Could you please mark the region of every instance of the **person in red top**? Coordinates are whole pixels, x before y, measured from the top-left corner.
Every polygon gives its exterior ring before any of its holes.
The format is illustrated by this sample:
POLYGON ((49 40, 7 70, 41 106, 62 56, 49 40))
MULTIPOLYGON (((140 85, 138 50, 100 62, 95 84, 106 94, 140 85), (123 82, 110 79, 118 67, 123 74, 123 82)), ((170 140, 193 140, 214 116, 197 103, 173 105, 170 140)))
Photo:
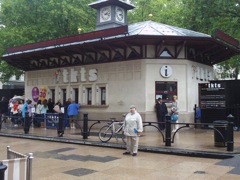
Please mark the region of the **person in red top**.
POLYGON ((13 118, 12 122, 14 123, 14 127, 18 127, 18 106, 19 104, 17 100, 13 103, 13 108, 12 106, 13 111, 12 109, 13 114, 12 118, 13 118))

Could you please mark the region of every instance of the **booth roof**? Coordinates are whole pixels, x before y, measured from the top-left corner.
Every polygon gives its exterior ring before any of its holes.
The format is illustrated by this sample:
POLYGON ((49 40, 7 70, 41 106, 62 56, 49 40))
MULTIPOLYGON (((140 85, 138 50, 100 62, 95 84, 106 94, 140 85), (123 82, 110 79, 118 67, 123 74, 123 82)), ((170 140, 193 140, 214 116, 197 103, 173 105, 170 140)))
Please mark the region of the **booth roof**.
MULTIPOLYGON (((176 45, 183 44, 189 47, 198 49, 202 52, 201 56, 207 55, 211 62, 205 62, 204 64, 212 65, 228 59, 236 55, 240 54, 240 50, 239 46, 232 46, 231 44, 221 41, 206 34, 186 29, 150 21, 145 21, 125 26, 97 31, 51 40, 14 47, 7 49, 3 57, 9 64, 24 70, 31 70, 28 64, 32 60, 38 61, 43 59, 47 59, 64 56, 71 56, 78 53, 81 49, 84 53, 89 52, 100 52, 105 50, 108 51, 114 49, 126 47, 127 44, 135 44, 139 46, 149 44, 158 45, 162 43, 170 45, 176 45)), ((141 57, 137 58, 141 60, 141 57)))

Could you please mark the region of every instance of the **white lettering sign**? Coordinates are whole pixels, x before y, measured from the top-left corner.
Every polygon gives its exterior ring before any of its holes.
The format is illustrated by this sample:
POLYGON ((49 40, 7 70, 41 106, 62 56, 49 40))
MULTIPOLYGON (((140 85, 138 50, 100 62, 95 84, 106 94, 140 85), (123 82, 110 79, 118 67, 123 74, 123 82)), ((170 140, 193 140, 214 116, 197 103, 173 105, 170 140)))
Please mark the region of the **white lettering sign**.
POLYGON ((70 82, 78 82, 77 79, 78 71, 74 71, 74 69, 71 69, 70 74, 70 82))
MULTIPOLYGON (((81 82, 85 82, 87 81, 87 77, 90 82, 95 81, 96 81, 98 77, 97 74, 97 70, 95 69, 90 69, 88 73, 88 77, 87 74, 87 72, 85 68, 83 67, 81 67, 79 72, 73 69, 70 69, 70 82, 73 83, 79 82, 78 81, 78 74, 80 71, 80 80, 81 82)), ((69 81, 69 73, 67 69, 63 69, 62 73, 63 77, 63 81, 64 83, 68 83, 69 81)))
POLYGON ((63 69, 63 82, 66 83, 68 82, 68 71, 65 69, 63 69))
POLYGON ((90 69, 89 72, 89 81, 96 81, 97 79, 97 70, 95 69, 90 69))
POLYGON ((207 81, 212 80, 212 72, 211 72, 207 69, 202 68, 204 67, 197 67, 193 65, 192 68, 192 79, 196 79, 195 78, 199 80, 203 80, 207 81))

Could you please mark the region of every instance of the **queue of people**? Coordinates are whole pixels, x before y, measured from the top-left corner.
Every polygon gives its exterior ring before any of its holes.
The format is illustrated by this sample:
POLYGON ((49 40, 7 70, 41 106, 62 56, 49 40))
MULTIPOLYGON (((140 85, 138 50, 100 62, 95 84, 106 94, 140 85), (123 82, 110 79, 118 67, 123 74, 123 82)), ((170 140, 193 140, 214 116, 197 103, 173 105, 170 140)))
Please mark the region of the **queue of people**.
MULTIPOLYGON (((0 103, 0 116, 6 124, 8 109, 10 110, 12 123, 14 124, 14 127, 17 127, 20 119, 21 122, 24 119, 26 114, 30 117, 35 116, 36 119, 42 119, 46 113, 64 113, 64 121, 68 121, 63 125, 68 128, 70 124, 71 129, 75 129, 75 121, 78 117, 80 105, 70 98, 62 106, 60 100, 54 104, 51 99, 41 101, 39 99, 36 105, 32 105, 32 101, 28 99, 25 100, 25 104, 22 100, 18 100, 13 98, 7 104, 6 98, 3 97, 0 103)), ((126 151, 122 155, 128 155, 137 156, 138 151, 139 137, 143 130, 143 125, 141 115, 137 111, 135 105, 130 105, 130 112, 126 116, 124 120, 124 134, 127 140, 126 151)), ((162 98, 158 98, 155 105, 157 118, 160 131, 161 130, 165 130, 165 118, 168 113, 171 117, 171 121, 177 122, 178 118, 178 104, 177 97, 175 94, 171 103, 171 110, 169 113, 165 102, 163 102, 162 98)), ((174 133, 176 129, 175 124, 172 129, 174 133)), ((37 126, 40 125, 36 122, 37 126)))
POLYGON ((12 126, 16 128, 20 125, 24 126, 24 119, 27 112, 28 118, 29 116, 32 120, 33 124, 36 128, 41 126, 41 122, 43 122, 45 117, 46 113, 64 113, 64 126, 69 129, 69 124, 71 124, 71 128, 74 129, 75 127, 75 120, 77 120, 79 112, 80 106, 80 105, 75 103, 75 101, 70 98, 62 105, 60 100, 55 103, 55 105, 50 97, 48 100, 44 99, 43 101, 39 100, 38 100, 36 104, 34 106, 31 100, 26 98, 25 101, 20 97, 14 96, 14 97, 9 100, 9 101, 4 97, 3 96, 0 102, 0 122, 3 121, 2 126, 3 124, 2 128, 6 128, 6 123, 8 119, 11 120, 12 126), (68 121, 70 117, 71 121, 68 121))

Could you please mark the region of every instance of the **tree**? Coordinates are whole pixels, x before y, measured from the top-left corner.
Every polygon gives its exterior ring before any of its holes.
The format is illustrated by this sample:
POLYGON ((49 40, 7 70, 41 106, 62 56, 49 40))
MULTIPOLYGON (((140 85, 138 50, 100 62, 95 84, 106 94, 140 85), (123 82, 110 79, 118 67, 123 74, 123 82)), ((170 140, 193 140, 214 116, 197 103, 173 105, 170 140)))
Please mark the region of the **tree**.
MULTIPOLYGON (((73 35, 78 33, 78 28, 82 28, 82 32, 88 32, 94 30, 95 24, 96 11, 88 6, 93 0, 47 0, 1 0, 0 20, 6 27, 0 29, 0 37, 1 41, 0 48, 0 55, 2 56, 7 48, 24 45, 24 44, 36 42, 68 36, 73 35)), ((11 71, 13 75, 17 75, 23 72, 8 65, 2 61, 0 68, 0 72, 2 76, 0 79, 2 82, 6 82, 9 76, 11 71)))
POLYGON ((149 20, 153 20, 153 21, 171 25, 177 26, 181 24, 181 13, 182 9, 181 2, 180 0, 170 0, 172 1, 166 0, 130 0, 131 3, 137 7, 129 13, 129 22, 134 23, 132 22, 137 22, 149 20), (152 17, 149 17, 149 14, 152 14, 152 17))
MULTIPOLYGON (((182 0, 184 6, 187 11, 183 11, 183 27, 197 31, 204 32, 202 33, 212 34, 216 28, 221 29, 221 30, 239 40, 240 40, 240 1, 232 0, 220 0, 216 1, 202 0, 182 0), (187 9, 188 7, 192 7, 188 10, 187 9)), ((220 70, 218 74, 221 78, 225 78, 230 77, 237 80, 239 73, 240 65, 239 60, 240 62, 240 54, 228 60, 223 62, 216 65, 216 67, 220 70)))

